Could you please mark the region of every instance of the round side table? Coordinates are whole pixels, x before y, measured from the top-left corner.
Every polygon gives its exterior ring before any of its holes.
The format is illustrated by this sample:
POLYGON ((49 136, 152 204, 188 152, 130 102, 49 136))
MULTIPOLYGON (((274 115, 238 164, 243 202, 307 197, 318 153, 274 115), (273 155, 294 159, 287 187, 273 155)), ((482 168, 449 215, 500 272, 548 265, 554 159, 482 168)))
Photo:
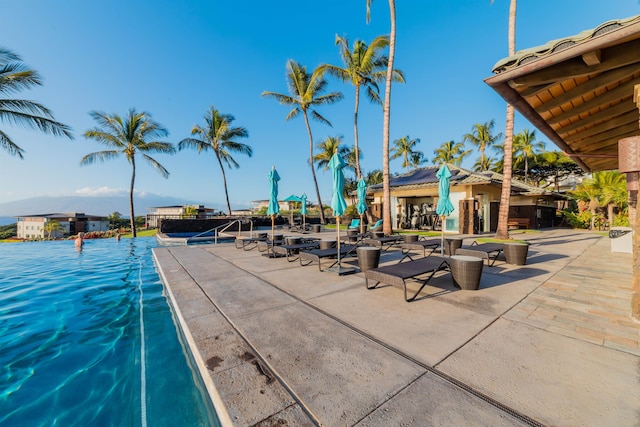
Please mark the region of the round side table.
POLYGON ((463 290, 476 290, 479 288, 484 262, 482 258, 460 255, 453 255, 448 260, 454 285, 463 290))
POLYGON ((357 253, 358 261, 361 273, 362 272, 379 267, 380 253, 381 252, 380 248, 374 247, 362 246, 364 247, 358 247, 356 251, 357 253))

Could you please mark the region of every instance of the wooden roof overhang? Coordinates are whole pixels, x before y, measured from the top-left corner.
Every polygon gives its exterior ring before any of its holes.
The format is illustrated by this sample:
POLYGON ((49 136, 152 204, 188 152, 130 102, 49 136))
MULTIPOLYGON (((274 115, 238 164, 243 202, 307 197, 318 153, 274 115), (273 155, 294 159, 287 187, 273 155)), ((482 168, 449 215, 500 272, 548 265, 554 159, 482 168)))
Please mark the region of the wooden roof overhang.
POLYGON ((609 21, 592 30, 585 31, 573 37, 552 41, 543 46, 525 50, 498 62, 492 71, 497 74, 484 80, 491 87, 587 172, 618 169, 618 141, 623 138, 640 135, 638 107, 633 100, 634 86, 640 84, 640 15, 622 20, 609 21))

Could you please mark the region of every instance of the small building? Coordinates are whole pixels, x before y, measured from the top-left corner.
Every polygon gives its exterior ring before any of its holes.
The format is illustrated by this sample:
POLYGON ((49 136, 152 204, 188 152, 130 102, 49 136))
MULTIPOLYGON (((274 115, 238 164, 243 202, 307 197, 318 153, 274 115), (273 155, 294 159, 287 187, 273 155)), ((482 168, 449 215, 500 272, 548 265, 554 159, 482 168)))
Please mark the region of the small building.
MULTIPOLYGON (((450 179, 450 199, 455 209, 445 220, 444 232, 465 233, 496 232, 503 176, 493 171, 475 172, 452 165, 448 165, 452 175, 450 179)), ((440 219, 436 213, 439 180, 436 174, 440 166, 429 166, 390 178, 392 228, 426 230, 441 229, 440 219)), ((512 179, 509 218, 512 224, 527 228, 554 227, 556 216, 556 200, 561 200, 566 197, 558 193, 526 184, 516 179, 512 179)), ((382 217, 382 183, 369 187, 368 194, 374 197, 370 207, 372 216, 378 218, 382 217)))
POLYGON ((82 213, 50 213, 45 214, 17 216, 17 237, 23 239, 33 239, 56 238, 67 237, 81 232, 106 231, 109 229, 109 221, 107 217, 95 215, 89 215, 82 213), (46 229, 46 224, 52 221, 57 221, 59 225, 59 230, 53 230, 50 237, 46 229))
POLYGON ((202 205, 175 205, 171 206, 167 206, 146 208, 150 211, 146 216, 146 223, 148 228, 159 228, 160 224, 163 219, 207 219, 214 216, 215 209, 211 208, 207 208, 202 205), (195 215, 186 215, 186 209, 187 207, 195 208, 197 212, 195 215))
MULTIPOLYGON (((269 204, 269 199, 263 200, 257 200, 251 201, 252 205, 251 209, 251 213, 255 213, 254 214, 264 208, 264 209, 268 208, 269 204)), ((284 200, 279 200, 278 203, 280 211, 288 211, 290 208, 290 203, 284 200)))

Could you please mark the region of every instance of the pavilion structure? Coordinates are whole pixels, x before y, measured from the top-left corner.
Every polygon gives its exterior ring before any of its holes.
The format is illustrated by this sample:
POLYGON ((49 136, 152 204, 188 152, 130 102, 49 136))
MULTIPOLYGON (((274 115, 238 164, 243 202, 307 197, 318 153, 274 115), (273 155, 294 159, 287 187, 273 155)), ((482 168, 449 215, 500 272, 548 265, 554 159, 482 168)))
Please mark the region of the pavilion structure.
POLYGON ((629 194, 629 218, 634 229, 633 252, 633 277, 631 310, 633 318, 640 319, 640 217, 638 213, 638 176, 640 166, 640 15, 607 22, 591 30, 584 31, 574 36, 551 41, 544 45, 520 51, 498 62, 493 69, 494 75, 484 81, 587 172, 618 170, 627 173, 627 187, 629 194))

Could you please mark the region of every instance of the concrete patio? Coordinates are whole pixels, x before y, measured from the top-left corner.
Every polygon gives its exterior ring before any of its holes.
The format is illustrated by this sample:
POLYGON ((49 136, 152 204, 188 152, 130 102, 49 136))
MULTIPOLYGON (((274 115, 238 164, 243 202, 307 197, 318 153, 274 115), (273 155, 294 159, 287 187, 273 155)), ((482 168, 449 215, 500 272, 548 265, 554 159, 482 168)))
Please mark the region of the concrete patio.
MULTIPOLYGON (((499 260, 492 268, 485 266, 479 291, 461 291, 453 286, 449 272, 438 273, 415 302, 405 303, 401 289, 389 286, 367 291, 362 273, 340 276, 279 258, 271 260, 256 250, 244 251, 229 244, 155 248, 154 257, 172 304, 224 425, 295 425, 360 426, 400 425, 435 426, 470 425, 638 426, 640 418, 640 324, 630 318, 631 254, 610 253, 610 238, 587 232, 558 229, 513 235, 531 242, 527 266, 513 266, 499 260)), ((381 263, 398 262, 400 250, 383 251, 381 263)), ((324 231, 318 237, 335 238, 335 232, 324 231)), ((356 258, 348 258, 344 263, 357 267, 356 258)))

